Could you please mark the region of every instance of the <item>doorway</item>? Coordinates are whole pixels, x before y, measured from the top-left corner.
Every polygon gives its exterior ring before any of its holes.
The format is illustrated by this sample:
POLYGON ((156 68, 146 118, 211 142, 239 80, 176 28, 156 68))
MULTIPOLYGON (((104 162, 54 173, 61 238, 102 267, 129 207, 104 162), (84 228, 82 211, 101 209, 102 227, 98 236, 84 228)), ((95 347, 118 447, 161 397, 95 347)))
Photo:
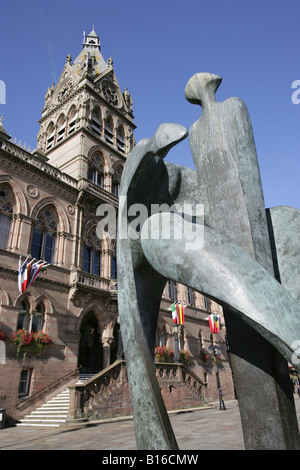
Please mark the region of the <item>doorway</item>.
POLYGON ((102 370, 103 362, 103 348, 101 340, 98 321, 95 315, 91 312, 84 317, 81 325, 80 332, 81 334, 79 346, 78 363, 78 367, 81 367, 80 373, 91 373, 95 374, 102 370))

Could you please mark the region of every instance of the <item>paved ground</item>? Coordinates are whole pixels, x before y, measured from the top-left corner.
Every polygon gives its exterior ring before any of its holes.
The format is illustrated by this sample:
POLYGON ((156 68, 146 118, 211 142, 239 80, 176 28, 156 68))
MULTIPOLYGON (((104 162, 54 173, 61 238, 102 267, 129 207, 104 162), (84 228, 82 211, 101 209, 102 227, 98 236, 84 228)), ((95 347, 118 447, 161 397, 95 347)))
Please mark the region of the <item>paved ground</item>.
MULTIPOLYGON (((99 422, 91 427, 66 425, 55 429, 15 427, 0 430, 0 450, 110 450, 125 451, 136 450, 136 445, 133 420, 127 419, 110 422, 99 422)), ((244 446, 238 404, 236 400, 225 402, 227 410, 219 410, 218 405, 213 408, 189 412, 181 412, 169 415, 180 450, 244 450, 244 446)), ((298 420, 300 425, 300 398, 295 398, 298 420)))

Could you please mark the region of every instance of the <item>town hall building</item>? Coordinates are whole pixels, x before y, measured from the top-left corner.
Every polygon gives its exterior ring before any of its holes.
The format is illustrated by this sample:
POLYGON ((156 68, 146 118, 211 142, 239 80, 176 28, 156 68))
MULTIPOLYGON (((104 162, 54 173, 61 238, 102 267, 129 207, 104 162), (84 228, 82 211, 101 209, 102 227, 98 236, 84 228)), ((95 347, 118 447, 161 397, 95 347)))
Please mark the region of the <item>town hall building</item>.
MULTIPOLYGON (((0 130, 0 407, 5 409, 9 423, 19 421, 40 402, 60 389, 78 383, 78 374, 86 373, 93 377, 104 374, 103 385, 107 376, 115 377, 114 364, 122 362, 124 384, 126 376, 126 359, 122 353, 121 335, 118 314, 118 293, 116 240, 98 236, 97 226, 102 217, 97 216, 97 208, 102 204, 112 204, 118 211, 118 192, 123 169, 127 158, 135 144, 134 131, 133 100, 128 90, 121 91, 114 71, 112 59, 104 60, 101 50, 100 40, 94 29, 84 37, 82 50, 74 60, 68 55, 58 82, 48 87, 41 116, 36 149, 31 152, 14 143, 9 134, 10 124, 1 119, 0 130), (28 353, 19 355, 12 337, 17 330, 33 333, 44 332, 52 343, 35 355, 28 347, 28 353), (20 257, 22 262, 32 258, 45 260, 49 265, 26 291, 21 294, 18 287, 18 273, 20 257)), ((179 329, 179 349, 188 352, 190 358, 187 367, 180 376, 187 386, 187 376, 201 393, 202 403, 218 399, 221 383, 224 397, 233 398, 234 392, 228 355, 226 350, 225 331, 221 307, 197 292, 170 280, 165 286, 157 328, 157 346, 168 347, 174 350, 176 336, 169 306, 179 300, 186 305, 185 322, 179 329), (219 313, 221 320, 221 332, 212 336, 207 317, 212 313, 219 313), (218 366, 212 358, 211 352, 217 343, 219 351, 218 366)), ((168 394, 176 388, 168 374, 176 376, 176 369, 157 366, 159 378, 168 380, 168 394)), ((182 407, 190 406, 187 400, 182 398, 182 407)), ((98 389, 93 389, 94 395, 101 393, 98 389)), ((105 408, 111 405, 108 397, 105 408)))

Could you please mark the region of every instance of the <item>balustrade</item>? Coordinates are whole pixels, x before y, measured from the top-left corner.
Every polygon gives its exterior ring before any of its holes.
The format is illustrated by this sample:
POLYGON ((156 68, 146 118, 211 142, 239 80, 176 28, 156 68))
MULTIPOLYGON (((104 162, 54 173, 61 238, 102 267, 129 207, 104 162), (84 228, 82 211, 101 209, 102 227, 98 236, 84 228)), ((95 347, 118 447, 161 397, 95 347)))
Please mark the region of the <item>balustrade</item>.
POLYGON ((106 290, 107 291, 113 291, 111 292, 117 291, 117 281, 115 280, 108 279, 99 277, 99 276, 91 274, 81 271, 76 271, 76 273, 75 277, 73 281, 73 284, 79 284, 90 288, 106 290))
POLYGON ((77 419, 89 414, 95 404, 101 401, 107 390, 118 384, 122 384, 123 382, 127 382, 125 361, 119 360, 104 370, 94 376, 89 380, 82 384, 76 384, 69 387, 70 391, 70 402, 69 419, 77 419))
MULTIPOLYGON (((70 409, 68 419, 71 420, 97 415, 97 407, 109 394, 113 389, 119 385, 127 385, 126 362, 123 360, 119 360, 93 377, 89 380, 82 384, 76 384, 70 387, 70 409)), ((206 403, 206 383, 202 382, 185 364, 171 363, 156 363, 156 376, 159 382, 170 389, 176 387, 176 383, 186 386, 194 395, 199 402, 206 403)), ((108 401, 107 406, 110 406, 108 401)))

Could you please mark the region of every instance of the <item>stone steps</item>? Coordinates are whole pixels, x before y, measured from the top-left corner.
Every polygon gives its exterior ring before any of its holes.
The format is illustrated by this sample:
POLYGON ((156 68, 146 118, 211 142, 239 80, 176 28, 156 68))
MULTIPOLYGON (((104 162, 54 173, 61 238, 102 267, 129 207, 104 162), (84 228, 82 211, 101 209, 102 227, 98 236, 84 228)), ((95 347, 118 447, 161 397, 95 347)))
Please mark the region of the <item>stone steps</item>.
MULTIPOLYGON (((43 405, 21 419, 17 426, 28 426, 51 427, 59 427, 67 421, 67 417, 69 412, 70 402, 70 393, 68 388, 63 391, 43 405)), ((91 378, 94 374, 81 374, 77 383, 83 383, 91 378)))

